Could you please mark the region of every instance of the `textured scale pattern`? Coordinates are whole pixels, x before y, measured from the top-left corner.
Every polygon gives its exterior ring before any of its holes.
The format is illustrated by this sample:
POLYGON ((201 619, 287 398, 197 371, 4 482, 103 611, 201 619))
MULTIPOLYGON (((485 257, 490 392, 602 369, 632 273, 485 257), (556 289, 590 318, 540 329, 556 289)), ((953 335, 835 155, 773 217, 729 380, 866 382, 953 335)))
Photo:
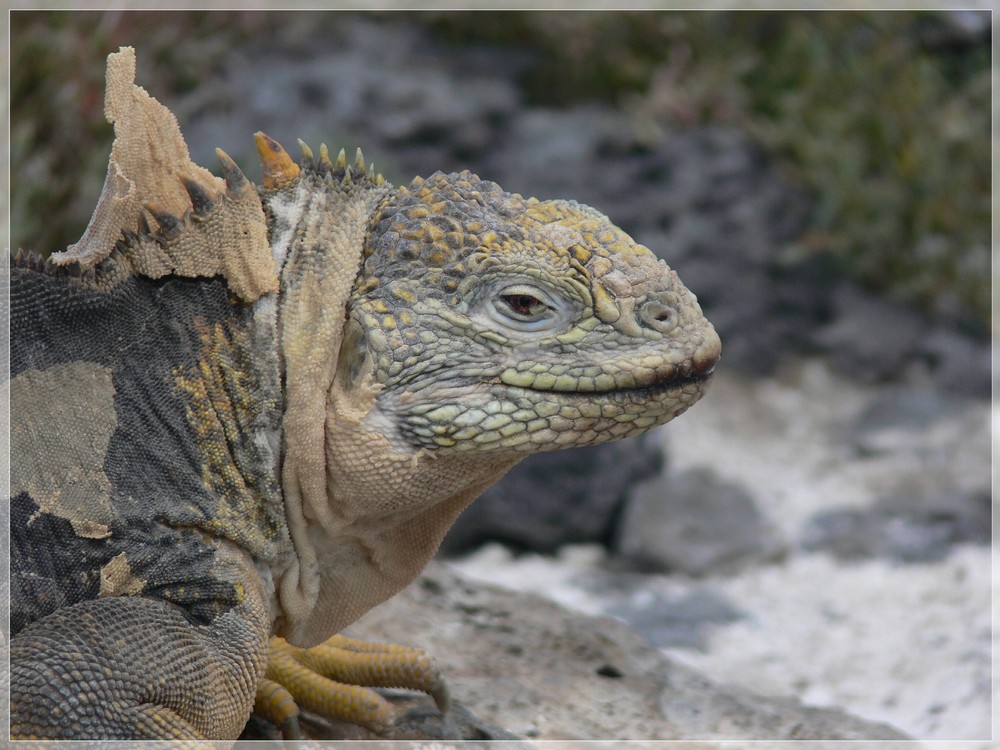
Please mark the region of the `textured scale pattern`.
POLYGON ((109 57, 106 113, 116 132, 104 192, 81 242, 46 259, 20 251, 11 263, 11 729, 16 738, 235 739, 255 706, 294 738, 301 704, 384 732, 393 722, 392 708, 372 687, 401 687, 427 692, 443 711, 448 693, 432 659, 418 649, 358 644, 336 634, 418 576, 461 510, 529 452, 590 444, 647 431, 683 413, 703 395, 721 350, 718 336, 675 273, 596 210, 571 201, 540 201, 513 194, 468 172, 432 175, 400 188, 387 183, 359 153, 353 161, 302 145, 300 163, 264 133, 254 135, 263 173, 258 187, 220 150, 221 179, 191 161, 173 115, 134 83, 134 53, 128 47, 109 57))
POLYGON ((376 381, 392 389, 407 386, 407 412, 399 416, 400 439, 416 447, 463 450, 535 450, 588 444, 647 430, 680 414, 700 397, 704 380, 718 356, 718 340, 691 294, 665 265, 594 209, 571 201, 540 201, 505 192, 497 185, 465 172, 416 180, 380 207, 367 237, 363 273, 349 304, 375 362, 376 381), (483 297, 516 280, 537 287, 530 295, 547 292, 562 305, 562 323, 543 330, 509 329, 490 317, 483 297), (439 392, 464 379, 467 387, 456 404, 439 392))

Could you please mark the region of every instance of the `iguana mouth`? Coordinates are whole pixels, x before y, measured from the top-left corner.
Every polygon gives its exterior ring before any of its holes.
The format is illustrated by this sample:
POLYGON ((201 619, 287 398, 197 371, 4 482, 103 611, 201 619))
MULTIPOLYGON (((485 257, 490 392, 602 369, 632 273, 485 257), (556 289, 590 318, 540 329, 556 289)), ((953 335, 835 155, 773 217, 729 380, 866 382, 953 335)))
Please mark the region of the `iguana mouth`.
POLYGON ((499 383, 504 391, 503 395, 494 390, 494 396, 516 401, 523 399, 532 402, 546 402, 556 408, 567 407, 581 408, 588 404, 602 411, 600 419, 614 418, 614 414, 606 412, 608 408, 660 420, 663 415, 669 414, 671 418, 697 401, 704 395, 714 372, 714 367, 704 371, 665 379, 645 385, 596 391, 576 391, 522 387, 499 383))
MULTIPOLYGON (((561 388, 558 378, 530 377, 529 373, 519 373, 508 370, 499 374, 496 384, 531 392, 557 395, 601 398, 616 395, 646 395, 652 397, 665 392, 682 389, 687 386, 706 382, 713 376, 717 359, 705 361, 701 366, 689 362, 674 369, 673 373, 640 384, 626 385, 609 383, 605 388, 601 378, 575 378, 573 383, 563 383, 561 388), (579 387, 581 381, 589 380, 594 387, 579 387)), ((606 375, 603 380, 612 379, 612 375, 606 375)))
POLYGON ((677 376, 645 386, 640 386, 633 388, 620 389, 620 392, 655 392, 659 391, 680 389, 688 385, 704 383, 711 379, 714 372, 714 365, 704 371, 677 376))
POLYGON ((704 383, 711 379, 714 372, 714 367, 704 372, 674 377, 639 386, 623 387, 599 390, 566 390, 551 388, 540 388, 517 386, 511 386, 506 383, 501 383, 504 385, 538 393, 566 396, 576 396, 581 398, 596 397, 605 397, 618 395, 638 396, 647 395, 651 397, 669 391, 680 390, 687 386, 704 383))

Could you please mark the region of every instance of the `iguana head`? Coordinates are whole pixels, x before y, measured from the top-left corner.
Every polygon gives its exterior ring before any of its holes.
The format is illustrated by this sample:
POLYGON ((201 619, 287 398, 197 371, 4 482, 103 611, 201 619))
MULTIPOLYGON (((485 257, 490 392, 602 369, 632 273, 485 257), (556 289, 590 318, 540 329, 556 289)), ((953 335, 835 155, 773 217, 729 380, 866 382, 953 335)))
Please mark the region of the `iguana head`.
POLYGON ((361 273, 348 305, 349 322, 339 369, 349 378, 372 377, 380 389, 372 416, 400 450, 525 452, 596 443, 645 431, 680 414, 701 397, 720 353, 720 339, 674 271, 594 209, 571 201, 525 199, 466 172, 455 174, 438 173, 387 194, 368 226, 361 273))
POLYGON ((718 336, 676 274, 597 211, 574 202, 525 199, 468 173, 436 174, 397 189, 367 170, 360 156, 351 167, 342 155, 334 164, 322 148, 318 162, 307 147, 300 167, 275 143, 261 134, 257 139, 264 169, 262 198, 281 279, 275 329, 284 367, 283 459, 281 477, 289 525, 302 566, 282 581, 281 600, 289 639, 306 644, 343 625, 406 585, 429 559, 459 512, 528 452, 595 443, 638 433, 673 419, 701 397, 721 350, 718 336))

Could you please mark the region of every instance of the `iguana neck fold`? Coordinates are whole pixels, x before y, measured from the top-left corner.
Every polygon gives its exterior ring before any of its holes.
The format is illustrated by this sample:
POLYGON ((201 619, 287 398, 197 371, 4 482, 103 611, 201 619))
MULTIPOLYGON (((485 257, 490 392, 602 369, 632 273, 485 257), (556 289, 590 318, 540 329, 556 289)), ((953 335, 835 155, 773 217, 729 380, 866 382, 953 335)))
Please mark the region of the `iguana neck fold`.
POLYGON ((366 178, 351 180, 349 170, 331 170, 324 164, 293 170, 286 165, 293 164, 276 142, 259 133, 257 141, 266 173, 261 196, 267 215, 274 257, 280 268, 280 289, 275 310, 267 299, 259 301, 257 312, 262 325, 271 314, 284 390, 280 475, 288 526, 295 550, 293 561, 276 578, 279 617, 291 641, 301 643, 321 640, 332 632, 324 622, 315 622, 321 587, 321 545, 345 524, 328 492, 326 456, 328 396, 334 380, 344 329, 346 304, 358 272, 369 216, 391 187, 374 185, 366 178))

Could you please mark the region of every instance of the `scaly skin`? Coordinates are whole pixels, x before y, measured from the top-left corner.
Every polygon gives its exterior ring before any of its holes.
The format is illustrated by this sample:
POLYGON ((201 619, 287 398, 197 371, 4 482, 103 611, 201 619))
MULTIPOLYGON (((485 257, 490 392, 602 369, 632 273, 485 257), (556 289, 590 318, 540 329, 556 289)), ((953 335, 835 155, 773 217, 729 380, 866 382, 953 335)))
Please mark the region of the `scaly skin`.
POLYGON ((421 651, 329 638, 417 577, 462 509, 527 453, 636 435, 678 416, 702 396, 720 352, 720 339, 676 274, 594 209, 572 202, 528 200, 468 173, 436 174, 396 189, 366 166, 360 152, 353 165, 304 146, 301 165, 265 134, 256 134, 264 179, 257 190, 221 151, 223 180, 191 162, 173 115, 132 82, 135 56, 127 49, 110 57, 106 111, 117 132, 104 192, 82 242, 49 260, 19 253, 12 268, 11 729, 20 738, 233 738, 256 706, 294 734, 298 701, 383 731, 392 721, 391 707, 370 687, 406 687, 429 692, 443 708, 448 694, 434 663, 421 651))
POLYGON ((349 302, 350 319, 359 347, 366 346, 380 390, 375 413, 396 445, 441 451, 529 452, 596 443, 641 432, 673 419, 700 398, 720 350, 719 338, 675 273, 596 210, 570 201, 538 201, 511 194, 466 172, 417 180, 392 194, 380 207, 369 228, 361 277, 349 302))

